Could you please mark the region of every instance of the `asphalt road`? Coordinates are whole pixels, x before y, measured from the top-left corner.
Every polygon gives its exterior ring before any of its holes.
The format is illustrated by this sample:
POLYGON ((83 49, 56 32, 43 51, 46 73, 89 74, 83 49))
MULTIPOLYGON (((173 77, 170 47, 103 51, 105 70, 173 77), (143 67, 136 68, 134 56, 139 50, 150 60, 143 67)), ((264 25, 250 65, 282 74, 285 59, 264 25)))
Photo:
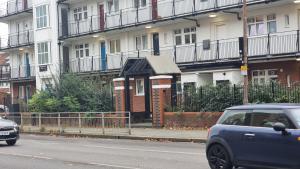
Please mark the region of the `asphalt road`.
POLYGON ((3 169, 100 169, 183 169, 209 169, 205 155, 205 145, 197 143, 182 143, 160 142, 143 141, 123 140, 94 139, 84 138, 71 138, 47 136, 22 135, 16 146, 10 147, 1 142, 0 145, 0 168, 3 169))

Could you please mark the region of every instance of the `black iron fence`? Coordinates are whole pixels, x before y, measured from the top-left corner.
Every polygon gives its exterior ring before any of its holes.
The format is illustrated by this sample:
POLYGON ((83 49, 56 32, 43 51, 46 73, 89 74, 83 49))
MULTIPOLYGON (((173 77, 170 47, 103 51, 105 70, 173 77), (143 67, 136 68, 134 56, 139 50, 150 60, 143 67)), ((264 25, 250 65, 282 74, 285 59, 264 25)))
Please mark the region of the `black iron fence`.
POLYGON ((0 37, 0 50, 12 48, 24 46, 31 45, 33 45, 34 39, 34 35, 33 30, 28 30, 26 31, 14 33, 9 34, 7 37, 0 37))
POLYGON ((23 12, 30 10, 32 10, 32 0, 8 0, 7 2, 3 3, 0 4, 1 8, 0 9, 0 17, 4 17, 12 15, 23 12))
MULTIPOLYGON (((177 95, 172 98, 177 100, 176 105, 166 107, 171 111, 199 112, 221 112, 225 109, 232 106, 239 105, 243 105, 243 86, 239 85, 220 85, 216 86, 205 86, 197 88, 190 88, 183 91, 177 91, 177 95)), ((274 83, 262 85, 249 85, 249 102, 252 103, 300 103, 300 85, 286 85, 274 83)))

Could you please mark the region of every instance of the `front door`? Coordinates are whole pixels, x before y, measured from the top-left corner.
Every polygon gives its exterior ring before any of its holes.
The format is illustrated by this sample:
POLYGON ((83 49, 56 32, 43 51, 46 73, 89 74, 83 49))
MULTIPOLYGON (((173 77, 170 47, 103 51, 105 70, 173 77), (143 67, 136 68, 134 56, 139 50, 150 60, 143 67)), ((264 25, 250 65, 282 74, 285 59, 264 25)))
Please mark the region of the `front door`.
POLYGON ((153 54, 156 56, 160 55, 160 51, 159 38, 159 33, 153 33, 153 54))
POLYGON ((68 9, 66 8, 62 8, 61 11, 61 20, 62 24, 60 28, 61 28, 61 36, 68 36, 68 9))
POLYGON ((105 42, 101 42, 100 47, 101 45, 100 54, 101 52, 101 57, 100 64, 101 62, 100 69, 101 70, 103 71, 107 69, 107 64, 106 59, 107 61, 106 56, 106 47, 105 42))
POLYGON ((99 27, 101 31, 104 31, 105 23, 105 18, 104 9, 104 5, 103 4, 99 4, 99 27))
POLYGON ((69 58, 69 47, 65 46, 63 46, 63 69, 64 73, 68 73, 69 71, 69 61, 70 63, 69 58))
POLYGON ((25 61, 24 59, 25 63, 25 65, 24 68, 25 66, 26 77, 30 77, 31 76, 30 71, 30 64, 29 57, 29 53, 25 53, 25 59, 24 57, 25 61))
POLYGON ((157 0, 152 0, 152 18, 153 20, 157 20, 158 18, 158 13, 157 0))
POLYGON ((25 11, 28 7, 28 1, 27 0, 23 0, 23 8, 25 11))

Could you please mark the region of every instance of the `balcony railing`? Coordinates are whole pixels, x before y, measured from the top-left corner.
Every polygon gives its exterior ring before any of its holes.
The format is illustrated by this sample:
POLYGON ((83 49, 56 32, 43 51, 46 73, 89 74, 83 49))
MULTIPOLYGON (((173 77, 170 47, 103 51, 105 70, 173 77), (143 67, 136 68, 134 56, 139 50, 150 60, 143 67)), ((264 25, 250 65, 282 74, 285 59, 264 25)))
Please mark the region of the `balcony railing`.
MULTIPOLYGON (((173 19, 179 17, 193 15, 210 12, 215 12, 219 10, 236 7, 242 6, 242 0, 209 0, 205 1, 195 0, 159 0, 155 6, 151 2, 144 7, 140 8, 133 7, 105 13, 93 16, 90 16, 84 19, 80 20, 65 20, 60 23, 60 27, 59 34, 61 38, 65 38, 72 37, 80 35, 89 34, 95 32, 100 32, 122 28, 131 26, 135 26, 141 24, 145 24, 155 22, 162 20, 173 19)), ((248 0, 248 4, 260 3, 270 1, 268 0, 248 0)), ((65 16, 61 18, 69 18, 65 16)))
POLYGON ((0 80, 6 80, 10 79, 11 75, 11 73, 10 66, 8 65, 0 65, 0 80))
POLYGON ((33 65, 19 65, 21 66, 13 67, 11 70, 11 78, 14 79, 29 79, 36 76, 35 66, 33 65))
MULTIPOLYGON (((118 70, 122 68, 128 58, 136 58, 150 56, 155 57, 166 56, 170 57, 173 61, 179 65, 210 63, 214 63, 218 61, 226 62, 237 61, 241 61, 241 56, 239 46, 239 38, 231 38, 233 39, 228 39, 213 41, 206 40, 195 44, 161 47, 159 52, 161 56, 154 56, 153 50, 130 51, 113 54, 106 54, 106 59, 101 59, 101 57, 89 57, 72 60, 70 63, 70 72, 80 72, 103 71, 118 70)), ((299 30, 297 31, 282 32, 252 37, 249 37, 249 43, 248 47, 249 59, 253 59, 266 58, 270 59, 278 57, 282 57, 291 56, 296 57, 300 52, 300 45, 299 43, 300 35, 299 30)))
POLYGON ((0 4, 0 5, 2 8, 0 10, 0 18, 9 16, 24 12, 30 10, 32 10, 32 0, 8 0, 10 1, 0 4))
POLYGON ((27 30, 29 31, 20 32, 12 34, 9 34, 8 37, 1 37, 0 40, 0 50, 25 46, 32 45, 34 41, 34 35, 32 30, 27 30))

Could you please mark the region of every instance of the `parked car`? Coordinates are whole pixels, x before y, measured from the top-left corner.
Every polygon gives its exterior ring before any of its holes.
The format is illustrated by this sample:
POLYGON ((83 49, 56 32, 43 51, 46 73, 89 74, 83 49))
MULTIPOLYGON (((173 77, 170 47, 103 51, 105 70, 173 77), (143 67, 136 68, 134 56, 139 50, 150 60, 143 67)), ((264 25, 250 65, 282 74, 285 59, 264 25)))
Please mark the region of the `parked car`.
POLYGON ((220 118, 216 125, 211 128, 209 132, 206 152, 208 161, 211 169, 231 169, 234 167, 276 168, 300 169, 300 105, 292 104, 263 104, 259 105, 247 105, 228 108, 220 118))
POLYGON ((16 143, 19 138, 19 129, 18 125, 14 122, 0 117, 0 141, 6 141, 7 144, 11 146, 16 144, 16 143))

